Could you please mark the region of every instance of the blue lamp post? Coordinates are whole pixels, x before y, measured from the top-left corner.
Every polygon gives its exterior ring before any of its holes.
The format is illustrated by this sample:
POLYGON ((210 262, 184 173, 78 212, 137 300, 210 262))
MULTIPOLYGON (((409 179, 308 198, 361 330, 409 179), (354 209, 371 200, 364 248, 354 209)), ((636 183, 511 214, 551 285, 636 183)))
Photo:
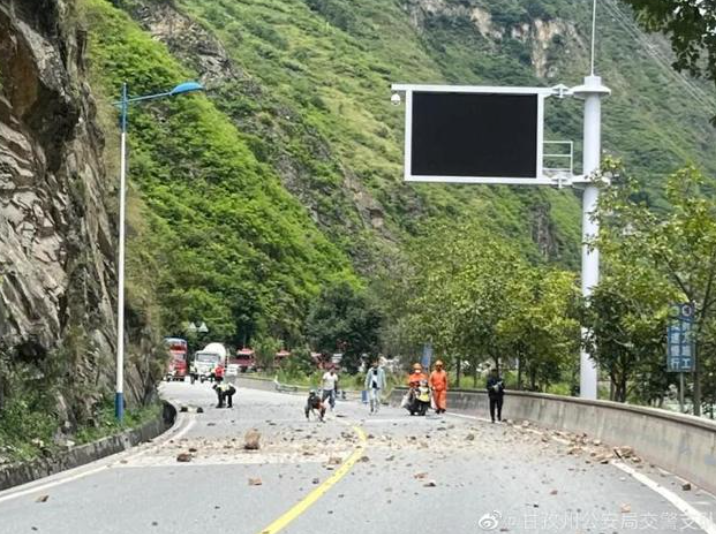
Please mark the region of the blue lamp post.
POLYGON ((185 82, 174 87, 171 91, 132 98, 128 98, 127 83, 122 83, 122 96, 121 101, 117 103, 121 111, 121 145, 120 184, 119 229, 118 287, 117 315, 118 325, 118 332, 116 362, 116 379, 115 412, 116 419, 121 422, 124 414, 124 397, 123 393, 124 379, 124 315, 125 253, 126 184, 127 156, 126 150, 128 109, 130 104, 167 97, 171 97, 187 93, 203 90, 203 86, 196 82, 185 82))

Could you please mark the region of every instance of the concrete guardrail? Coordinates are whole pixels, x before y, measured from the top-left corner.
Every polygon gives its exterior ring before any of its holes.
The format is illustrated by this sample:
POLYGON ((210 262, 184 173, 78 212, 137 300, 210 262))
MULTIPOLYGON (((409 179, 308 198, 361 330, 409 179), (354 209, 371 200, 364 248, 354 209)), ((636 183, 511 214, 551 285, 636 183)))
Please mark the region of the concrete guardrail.
MULTIPOLYGON (((711 492, 716 494, 716 422, 704 419, 658 409, 604 401, 593 401, 570 397, 515 391, 507 391, 504 402, 503 417, 517 421, 528 421, 545 428, 576 433, 586 433, 591 439, 599 439, 612 446, 631 446, 640 457, 681 477, 711 492)), ((453 390, 448 393, 448 410, 489 418, 489 406, 486 392, 453 390)), ((400 387, 391 394, 390 403, 397 406, 406 390, 400 387)))
POLYGON ((99 440, 94 442, 74 447, 46 458, 40 458, 27 462, 11 464, 0 468, 0 491, 23 484, 92 462, 123 451, 161 435, 173 425, 176 417, 176 408, 166 401, 161 415, 137 428, 125 431, 99 440))

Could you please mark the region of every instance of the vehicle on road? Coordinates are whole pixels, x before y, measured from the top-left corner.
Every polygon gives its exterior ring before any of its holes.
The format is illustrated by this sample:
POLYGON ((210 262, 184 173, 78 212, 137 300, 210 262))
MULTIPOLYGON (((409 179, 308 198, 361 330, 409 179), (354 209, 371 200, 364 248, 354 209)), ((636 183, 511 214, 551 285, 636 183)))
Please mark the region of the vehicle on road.
POLYGON ((170 381, 179 380, 183 381, 188 374, 188 344, 186 340, 179 338, 175 338, 167 337, 164 341, 168 356, 168 361, 165 376, 165 380, 170 381))
POLYGON ((220 343, 210 343, 201 350, 195 353, 191 372, 192 374, 192 382, 198 380, 202 383, 207 380, 213 381, 215 378, 215 370, 217 366, 226 364, 227 351, 224 345, 220 343))
POLYGON ((410 388, 407 399, 406 408, 410 413, 411 417, 413 415, 425 416, 430 406, 430 389, 426 380, 422 380, 420 384, 410 388))
POLYGON ((234 376, 240 372, 244 373, 256 371, 256 361, 255 352, 250 348, 243 348, 237 350, 234 356, 229 359, 227 367, 227 375, 234 376))

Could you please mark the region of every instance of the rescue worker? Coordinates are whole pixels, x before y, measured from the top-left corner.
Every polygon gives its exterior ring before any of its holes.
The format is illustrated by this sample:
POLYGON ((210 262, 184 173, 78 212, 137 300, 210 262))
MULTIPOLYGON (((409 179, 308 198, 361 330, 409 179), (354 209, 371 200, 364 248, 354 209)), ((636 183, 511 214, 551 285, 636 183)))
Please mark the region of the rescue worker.
POLYGON ((429 380, 435 404, 435 409, 437 414, 445 413, 447 405, 448 375, 441 360, 437 360, 435 363, 435 368, 431 374, 429 380))
POLYGON ((368 392, 370 403, 370 414, 377 414, 380 403, 380 396, 381 390, 385 389, 386 383, 385 373, 378 360, 375 360, 366 375, 365 384, 365 388, 368 392))
POLYGON ((423 373, 423 369, 421 363, 415 363, 413 366, 413 370, 411 374, 408 375, 407 380, 408 387, 414 388, 419 386, 422 380, 427 380, 427 376, 423 373))
POLYGON ((228 383, 216 383, 213 387, 217 394, 218 399, 218 403, 217 408, 222 408, 226 407, 231 408, 233 407, 233 396, 236 392, 236 388, 232 384, 228 383))
POLYGON ((225 373, 225 369, 222 363, 218 363, 214 370, 214 378, 215 382, 220 383, 223 381, 225 373))
POLYGON ((500 377, 498 369, 493 368, 487 382, 487 389, 489 400, 489 406, 492 423, 495 423, 495 417, 497 414, 497 420, 501 422, 502 420, 501 416, 504 398, 504 381, 502 377, 500 377))

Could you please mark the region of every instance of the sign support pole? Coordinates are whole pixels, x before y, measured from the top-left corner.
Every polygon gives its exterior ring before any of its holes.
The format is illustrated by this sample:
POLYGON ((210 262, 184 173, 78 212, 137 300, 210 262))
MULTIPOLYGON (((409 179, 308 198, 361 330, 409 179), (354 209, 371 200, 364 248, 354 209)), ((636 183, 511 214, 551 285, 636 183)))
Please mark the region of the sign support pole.
MULTIPOLYGON (((584 78, 584 85, 574 88, 573 94, 584 99, 583 181, 579 184, 575 179, 574 186, 583 186, 582 213, 582 260, 581 283, 582 295, 587 299, 591 294, 593 289, 599 282, 599 269, 600 261, 599 250, 591 245, 599 232, 599 223, 593 218, 598 205, 600 190, 599 176, 601 160, 601 99, 610 94, 610 90, 602 85, 601 76, 591 75, 584 78)), ((583 348, 580 355, 580 398, 597 400, 598 373, 596 363, 588 352, 583 348)), ((584 337, 587 333, 584 328, 582 333, 584 337)))
POLYGON ((679 375, 680 377, 679 394, 680 412, 685 414, 685 382, 684 373, 680 371, 679 375))

